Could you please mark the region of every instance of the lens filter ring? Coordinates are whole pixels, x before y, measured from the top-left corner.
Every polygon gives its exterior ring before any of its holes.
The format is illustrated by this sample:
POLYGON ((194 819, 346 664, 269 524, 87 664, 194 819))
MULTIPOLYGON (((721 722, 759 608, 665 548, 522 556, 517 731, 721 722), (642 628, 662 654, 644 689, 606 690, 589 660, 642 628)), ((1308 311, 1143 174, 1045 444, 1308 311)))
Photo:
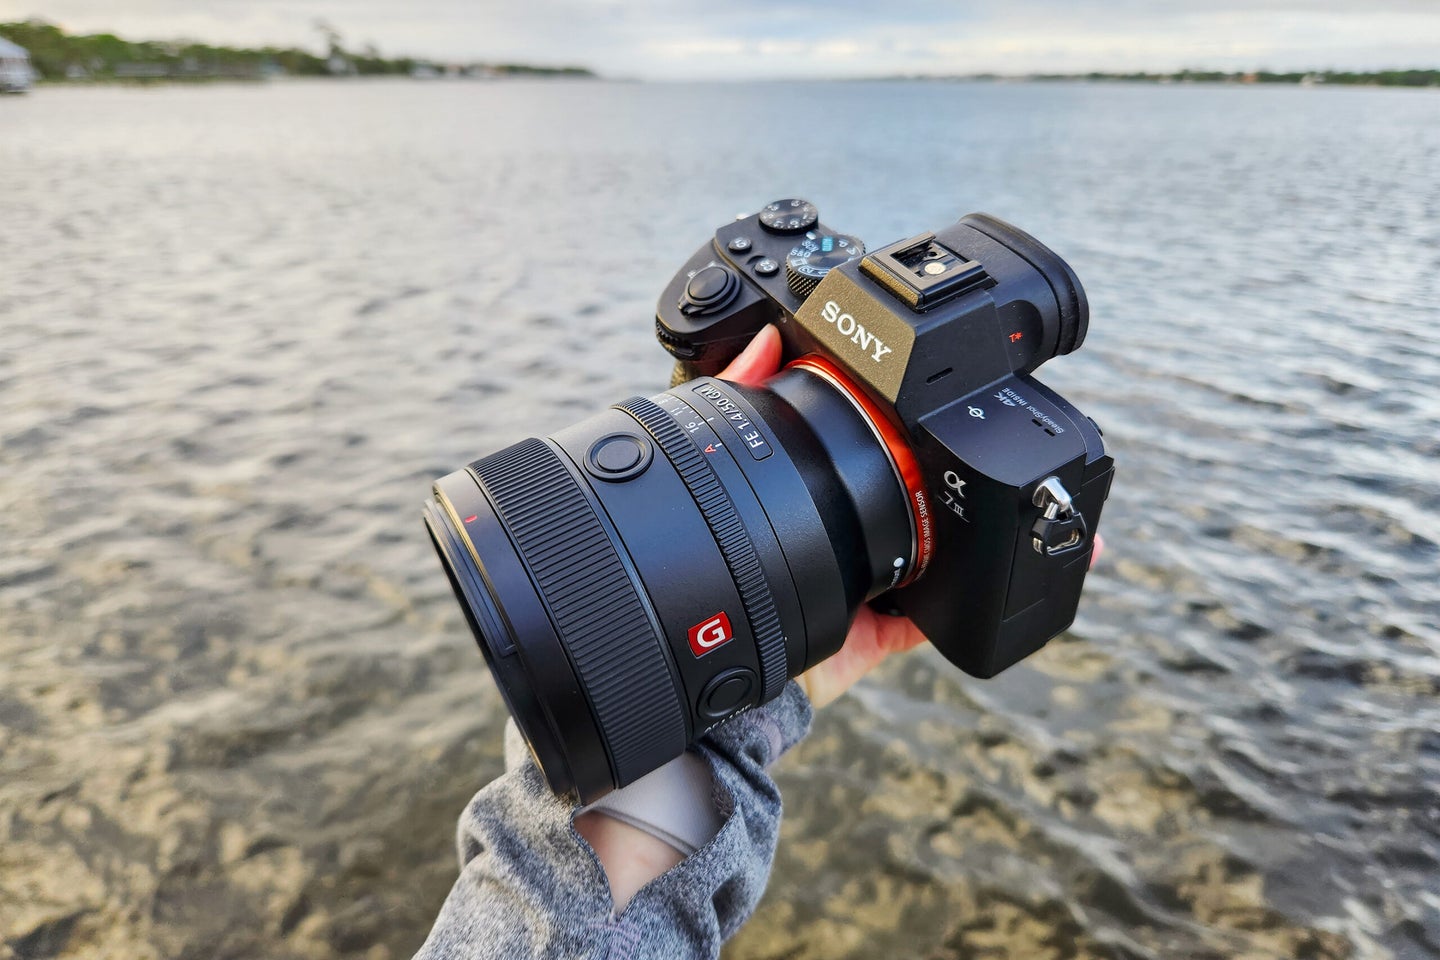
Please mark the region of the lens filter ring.
POLYGON ((761 702, 767 702, 779 694, 788 678, 784 629, 755 547, 724 486, 708 462, 684 431, 664 409, 646 398, 635 397, 615 406, 633 416, 649 433, 677 471, 698 507, 718 546, 740 596, 757 649, 761 675, 761 702))

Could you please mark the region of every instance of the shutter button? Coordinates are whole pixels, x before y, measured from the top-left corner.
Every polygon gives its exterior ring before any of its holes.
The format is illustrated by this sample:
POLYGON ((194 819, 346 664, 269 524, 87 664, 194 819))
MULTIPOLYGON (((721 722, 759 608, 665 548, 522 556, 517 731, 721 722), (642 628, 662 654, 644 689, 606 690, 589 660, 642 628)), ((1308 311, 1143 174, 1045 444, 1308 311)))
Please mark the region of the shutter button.
POLYGON ((648 467, 651 457, 650 446, 639 438, 629 434, 614 434, 604 437, 592 444, 585 458, 585 464, 588 472, 600 479, 613 482, 625 480, 637 475, 648 467))

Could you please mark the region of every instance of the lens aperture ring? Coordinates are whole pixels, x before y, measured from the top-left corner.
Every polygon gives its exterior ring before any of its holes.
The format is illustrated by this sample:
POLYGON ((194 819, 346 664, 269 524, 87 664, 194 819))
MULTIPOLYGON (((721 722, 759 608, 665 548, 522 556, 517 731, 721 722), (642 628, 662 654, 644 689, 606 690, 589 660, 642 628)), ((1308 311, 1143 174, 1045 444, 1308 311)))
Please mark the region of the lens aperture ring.
POLYGON ((666 410, 646 398, 636 397, 615 406, 633 416, 650 434, 679 474, 696 503, 719 548, 739 594, 756 644, 761 674, 762 702, 767 702, 779 693, 788 679, 784 630, 767 580, 751 538, 722 483, 704 456, 666 410))
POLYGON ((626 785, 684 751, 685 714, 661 640, 634 583, 584 492, 549 443, 532 438, 472 463, 469 468, 490 497, 536 585, 591 704, 601 735, 608 745, 618 785, 626 785))

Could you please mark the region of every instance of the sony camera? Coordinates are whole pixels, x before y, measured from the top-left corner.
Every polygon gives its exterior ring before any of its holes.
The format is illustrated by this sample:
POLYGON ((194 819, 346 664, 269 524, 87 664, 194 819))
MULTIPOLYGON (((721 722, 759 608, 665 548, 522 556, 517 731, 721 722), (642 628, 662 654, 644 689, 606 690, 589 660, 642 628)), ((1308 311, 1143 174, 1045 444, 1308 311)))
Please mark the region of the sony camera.
POLYGON ((624 401, 546 439, 526 439, 438 480, 424 511, 427 528, 497 685, 552 789, 588 801, 651 772, 717 724, 778 695, 788 680, 838 651, 861 603, 910 617, 947 659, 974 676, 991 677, 1038 649, 1073 621, 1114 467, 1095 423, 1029 375, 1045 360, 1081 346, 1089 308, 1078 278, 1063 260, 1027 233, 983 213, 868 253, 859 239, 824 228, 812 203, 786 198, 722 227, 684 265, 659 298, 656 337, 678 362, 669 391, 624 401), (761 387, 743 387, 714 377, 767 322, 780 328, 786 365, 761 387))

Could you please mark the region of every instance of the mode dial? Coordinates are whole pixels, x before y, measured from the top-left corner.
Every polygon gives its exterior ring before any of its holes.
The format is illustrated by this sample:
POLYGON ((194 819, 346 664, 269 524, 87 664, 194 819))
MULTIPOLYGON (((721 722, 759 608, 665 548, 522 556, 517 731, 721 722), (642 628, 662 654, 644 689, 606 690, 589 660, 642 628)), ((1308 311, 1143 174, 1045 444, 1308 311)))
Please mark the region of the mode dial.
POLYGON ((807 298, 829 271, 864 254, 864 247, 861 241, 851 236, 811 231, 791 249, 786 258, 786 280, 791 292, 801 299, 807 298))
POLYGON ((759 213, 759 222, 764 229, 772 233, 783 234, 801 233, 808 230, 818 222, 818 209, 807 200, 790 198, 778 200, 766 205, 759 213))

